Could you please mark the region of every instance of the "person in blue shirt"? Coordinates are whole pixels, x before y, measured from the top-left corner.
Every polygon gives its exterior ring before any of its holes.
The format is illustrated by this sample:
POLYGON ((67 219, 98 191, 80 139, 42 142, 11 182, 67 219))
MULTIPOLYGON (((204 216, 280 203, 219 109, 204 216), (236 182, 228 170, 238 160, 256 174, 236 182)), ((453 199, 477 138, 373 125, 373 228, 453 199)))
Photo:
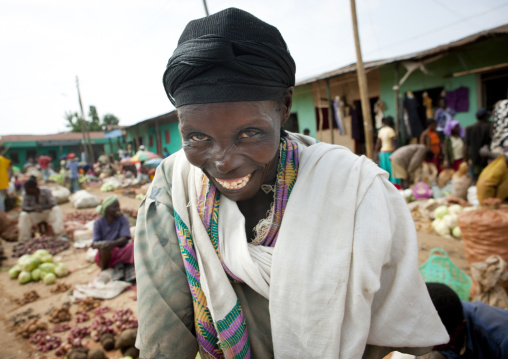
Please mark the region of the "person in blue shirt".
POLYGON ((461 302, 457 294, 450 288, 444 284, 438 283, 426 283, 432 301, 450 337, 450 341, 446 344, 437 346, 432 349, 440 354, 433 352, 428 358, 462 358, 497 359, 508 358, 508 311, 479 302, 461 302))
POLYGON ((71 157, 67 163, 66 168, 70 170, 70 176, 69 174, 70 182, 70 189, 71 193, 75 193, 79 188, 79 164, 76 158, 71 156, 71 157))

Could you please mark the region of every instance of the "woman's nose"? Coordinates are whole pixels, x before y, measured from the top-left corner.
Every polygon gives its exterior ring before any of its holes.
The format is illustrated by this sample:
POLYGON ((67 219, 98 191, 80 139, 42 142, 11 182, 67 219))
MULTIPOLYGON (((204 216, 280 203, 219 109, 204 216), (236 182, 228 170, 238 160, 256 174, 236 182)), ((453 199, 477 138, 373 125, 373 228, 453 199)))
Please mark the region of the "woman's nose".
POLYGON ((218 172, 225 174, 230 172, 237 168, 240 165, 238 156, 236 156, 233 149, 222 150, 216 151, 214 158, 214 164, 218 172))

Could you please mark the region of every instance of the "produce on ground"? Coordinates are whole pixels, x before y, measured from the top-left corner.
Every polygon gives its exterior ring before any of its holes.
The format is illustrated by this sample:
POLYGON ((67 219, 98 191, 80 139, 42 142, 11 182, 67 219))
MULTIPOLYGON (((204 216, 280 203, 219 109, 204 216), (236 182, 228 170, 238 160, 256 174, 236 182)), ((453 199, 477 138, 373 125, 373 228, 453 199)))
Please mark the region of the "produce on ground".
POLYGON ((134 346, 136 339, 137 332, 137 328, 132 328, 134 329, 128 329, 122 332, 121 334, 116 337, 115 344, 115 349, 119 349, 123 352, 128 348, 134 346))
POLYGON ((45 331, 44 332, 40 332, 33 335, 30 339, 30 344, 36 344, 37 350, 43 352, 47 352, 58 348, 62 343, 61 337, 51 335, 45 331))
POLYGON ((25 284, 31 281, 37 281, 41 280, 46 284, 51 284, 55 283, 57 277, 62 277, 68 275, 69 271, 63 263, 53 263, 53 256, 45 249, 37 249, 32 255, 26 254, 21 256, 18 260, 16 265, 9 269, 9 275, 11 279, 18 279, 19 284, 25 284))
POLYGON ((59 282, 61 283, 58 283, 50 289, 50 292, 53 293, 61 293, 66 292, 72 288, 72 286, 64 282, 59 282))
POLYGON ((108 359, 105 353, 101 349, 95 348, 93 349, 91 349, 88 354, 87 359, 108 359))
POLYGON ((100 342, 105 351, 110 351, 114 349, 115 349, 115 339, 113 334, 111 333, 107 333, 100 336, 100 342))
POLYGON ((71 320, 71 315, 69 310, 69 306, 65 305, 60 307, 59 307, 52 310, 50 314, 50 319, 48 320, 52 323, 58 323, 67 322, 71 320))
POLYGON ((47 323, 40 321, 39 318, 32 318, 27 322, 16 330, 16 334, 26 339, 30 338, 33 335, 38 332, 42 331, 46 332, 48 328, 48 327, 47 323))
POLYGON ((35 238, 25 242, 14 245, 12 249, 12 257, 20 257, 26 254, 33 254, 36 250, 43 249, 47 250, 48 254, 54 255, 70 247, 70 243, 66 240, 47 236, 43 235, 43 236, 35 238))
POLYGON ((138 326, 138 322, 131 309, 119 309, 114 313, 113 318, 115 325, 119 330, 123 330, 133 328, 137 328, 138 326))
POLYGON ((56 324, 53 329, 53 333, 60 333, 65 332, 71 329, 71 326, 67 323, 63 323, 61 324, 56 324))
POLYGON ((88 313, 84 311, 83 312, 77 315, 75 320, 76 322, 77 323, 81 323, 90 320, 90 317, 88 313))
POLYGON ((110 183, 106 183, 102 185, 100 189, 101 192, 106 192, 115 190, 117 188, 112 184, 110 183))
POLYGON ((70 333, 69 333, 67 337, 67 341, 73 348, 77 348, 86 347, 83 342, 83 338, 91 336, 90 335, 90 331, 89 327, 79 327, 75 326, 77 327, 72 328, 70 333))
POLYGON ((76 312, 76 314, 82 313, 84 310, 84 312, 88 312, 96 308, 100 307, 101 303, 101 301, 95 299, 90 297, 87 297, 78 302, 78 308, 76 312))
POLYGON ((461 234, 460 229, 458 226, 458 214, 464 210, 462 206, 458 204, 454 204, 450 206, 443 205, 438 207, 434 210, 435 219, 432 223, 432 226, 437 233, 442 236, 453 236, 457 238, 461 238, 461 234))
POLYGON ((107 334, 116 334, 116 332, 114 328, 113 327, 113 321, 109 318, 106 317, 102 315, 98 315, 98 317, 93 321, 92 326, 92 331, 91 335, 93 340, 97 342, 99 341, 102 335, 107 334))
POLYGON ((94 211, 76 211, 74 212, 65 214, 64 219, 65 222, 73 221, 78 222, 84 224, 90 221, 95 220, 100 217, 100 215, 94 211))
POLYGON ((11 328, 15 328, 19 327, 28 321, 31 320, 35 318, 40 318, 40 315, 36 314, 33 314, 33 308, 27 308, 25 311, 18 313, 14 315, 9 318, 9 322, 11 322, 11 328))
POLYGON ((40 297, 37 291, 33 290, 23 293, 22 297, 15 300, 18 305, 24 305, 28 303, 34 302, 36 300, 40 298, 40 297))

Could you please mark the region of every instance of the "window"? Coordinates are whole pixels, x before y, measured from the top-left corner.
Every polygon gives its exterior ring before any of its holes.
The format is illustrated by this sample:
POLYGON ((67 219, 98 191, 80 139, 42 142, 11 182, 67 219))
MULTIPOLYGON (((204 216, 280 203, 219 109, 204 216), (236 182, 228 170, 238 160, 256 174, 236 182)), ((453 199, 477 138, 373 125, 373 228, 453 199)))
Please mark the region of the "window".
POLYGON ((153 147, 153 137, 151 134, 149 137, 149 146, 152 147, 153 147))
POLYGON ((18 152, 13 152, 11 151, 8 153, 11 161, 15 164, 19 164, 19 159, 18 152))
POLYGON ((57 151, 54 150, 50 150, 49 153, 49 157, 53 158, 51 159, 54 160, 57 158, 57 151))
POLYGON ((170 133, 168 129, 167 128, 164 132, 165 136, 165 143, 168 144, 170 143, 170 133))

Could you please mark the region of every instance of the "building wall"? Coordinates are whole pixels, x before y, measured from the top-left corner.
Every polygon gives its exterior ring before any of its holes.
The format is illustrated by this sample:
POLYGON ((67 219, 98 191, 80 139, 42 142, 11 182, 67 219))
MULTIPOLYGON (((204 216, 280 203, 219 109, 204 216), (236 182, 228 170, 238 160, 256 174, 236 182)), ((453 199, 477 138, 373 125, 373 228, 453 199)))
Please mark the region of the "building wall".
POLYGON ((179 130, 179 122, 173 122, 161 125, 159 127, 161 134, 161 138, 162 148, 165 148, 172 154, 180 150, 182 146, 181 136, 179 130), (166 140, 166 131, 168 131, 169 136, 166 140))
MULTIPOLYGON (((451 91, 463 86, 469 88, 469 111, 457 113, 455 117, 464 127, 476 122, 475 114, 481 103, 481 89, 480 74, 470 74, 456 77, 452 76, 455 73, 506 63, 508 56, 508 36, 498 37, 472 44, 456 52, 445 55, 441 58, 426 65, 429 73, 425 74, 418 70, 412 73, 399 90, 401 98, 408 91, 419 91, 430 88, 443 87, 447 91, 451 91)), ((396 64, 387 64, 380 69, 381 79, 381 96, 387 107, 385 114, 395 117, 396 111, 396 101, 394 87, 396 74, 396 64)), ((403 77, 406 71, 403 66, 399 64, 399 78, 403 77)))
POLYGON ((317 131, 313 96, 312 89, 312 85, 306 85, 295 88, 293 98, 293 102, 291 112, 296 114, 300 131, 302 134, 304 129, 310 129, 310 136, 315 137, 317 136, 317 131))

